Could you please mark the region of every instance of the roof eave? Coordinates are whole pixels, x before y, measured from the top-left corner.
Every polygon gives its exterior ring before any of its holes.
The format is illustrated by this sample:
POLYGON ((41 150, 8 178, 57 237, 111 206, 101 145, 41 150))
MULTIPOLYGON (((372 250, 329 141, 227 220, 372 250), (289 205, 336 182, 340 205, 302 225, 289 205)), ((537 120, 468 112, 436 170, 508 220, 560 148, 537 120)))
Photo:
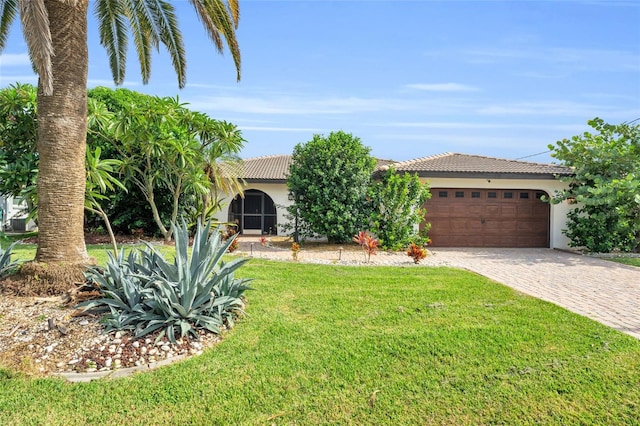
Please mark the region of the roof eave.
POLYGON ((570 174, 550 173, 519 173, 497 172, 463 172, 459 171, 455 172, 449 171, 405 171, 408 173, 418 173, 419 177, 424 178, 459 178, 502 179, 521 179, 544 180, 555 180, 563 176, 570 176, 570 174))

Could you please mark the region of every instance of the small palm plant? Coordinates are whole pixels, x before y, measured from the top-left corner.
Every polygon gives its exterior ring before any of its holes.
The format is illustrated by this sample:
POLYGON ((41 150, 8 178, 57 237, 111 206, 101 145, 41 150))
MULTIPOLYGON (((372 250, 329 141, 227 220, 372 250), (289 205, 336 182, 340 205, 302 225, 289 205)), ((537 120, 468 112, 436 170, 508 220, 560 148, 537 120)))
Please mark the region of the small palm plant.
POLYGON ((102 310, 108 313, 105 318, 107 330, 132 330, 137 338, 159 330, 158 340, 166 335, 171 342, 176 342, 176 335, 198 337, 197 330, 202 328, 219 335, 223 327, 232 328, 236 316, 242 312, 244 291, 249 290, 248 279, 234 279, 234 272, 248 260, 244 258, 226 262, 221 259, 235 240, 235 235, 223 242, 221 227, 211 232, 210 222, 203 226, 198 222, 191 251, 189 248, 189 234, 185 221, 179 227, 174 225, 176 254, 173 263, 168 262, 153 246, 147 243, 144 251, 132 252, 126 258, 122 249, 117 256, 110 254, 106 269, 92 268, 87 273, 87 278, 97 284, 103 297, 99 299, 81 303, 79 307, 102 310))

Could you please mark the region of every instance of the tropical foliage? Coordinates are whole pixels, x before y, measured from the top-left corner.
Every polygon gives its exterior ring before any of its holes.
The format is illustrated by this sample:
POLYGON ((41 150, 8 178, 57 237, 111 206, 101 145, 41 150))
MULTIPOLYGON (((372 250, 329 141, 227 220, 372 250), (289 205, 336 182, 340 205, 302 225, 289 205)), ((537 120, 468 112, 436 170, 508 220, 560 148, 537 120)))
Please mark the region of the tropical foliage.
POLYGON ((379 239, 373 235, 366 231, 359 231, 358 234, 352 237, 352 241, 358 244, 362 249, 367 263, 370 262, 371 255, 375 255, 380 243, 379 239))
POLYGON ((13 249, 16 243, 14 242, 9 245, 6 249, 0 248, 0 278, 10 274, 15 271, 18 265, 18 261, 12 261, 11 257, 13 249))
POLYGON ((418 235, 417 226, 424 220, 426 211, 423 206, 431 196, 428 184, 422 183, 417 174, 399 173, 392 166, 381 172, 378 179, 372 183, 370 194, 373 206, 371 220, 371 231, 380 238, 382 248, 396 250, 406 247, 413 242, 420 244, 427 242, 426 233, 429 229, 427 225, 423 231, 423 235, 418 235))
MULTIPOLYGON (((108 233, 112 234, 112 224, 115 231, 128 233, 140 228, 148 235, 159 233, 169 238, 171 233, 170 222, 175 222, 178 216, 187 216, 194 227, 197 217, 204 222, 213 218, 222 206, 222 194, 226 191, 242 194, 243 182, 233 175, 240 163, 238 154, 244 143, 241 133, 234 124, 213 119, 204 114, 190 110, 176 99, 155 97, 123 89, 114 90, 101 87, 89 90, 88 107, 88 146, 85 165, 86 173, 85 208, 99 217, 99 223, 89 214, 88 223, 92 227, 105 226, 108 233)), ((36 88, 29 85, 17 85, 0 91, 0 112, 8 123, 0 126, 0 175, 0 191, 5 194, 21 196, 29 201, 32 211, 37 205, 35 183, 38 172, 38 155, 35 149, 35 133, 37 118, 35 99, 36 88)))
POLYGON ((29 210, 33 209, 35 202, 35 191, 38 161, 38 156, 36 148, 36 134, 37 128, 36 113, 37 109, 36 96, 36 89, 33 85, 16 83, 16 84, 0 90, 0 194, 4 196, 22 197, 27 203, 29 210))
MULTIPOLYGON (((299 216, 299 220, 306 225, 313 233, 326 236, 330 242, 348 242, 354 234, 368 225, 369 217, 367 195, 376 160, 370 156, 370 148, 364 146, 359 139, 350 134, 339 131, 330 133, 327 137, 315 134, 312 140, 306 143, 295 145, 287 185, 288 189, 294 196, 295 202, 289 209, 290 214, 299 216)), ((301 229, 308 229, 303 224, 301 229)))
MULTIPOLYGON (((37 149, 39 156, 39 170, 37 186, 39 214, 39 235, 36 259, 43 262, 61 262, 84 263, 88 261, 83 232, 85 188, 86 178, 84 169, 87 126, 88 22, 89 1, 32 1, 0 0, 0 53, 4 48, 15 17, 19 15, 33 68, 39 76, 37 103, 40 115, 37 124, 37 149), (68 202, 63 205, 58 202, 63 198, 68 202)), ((177 75, 180 89, 186 85, 186 56, 174 6, 171 2, 144 0, 132 2, 114 2, 100 0, 93 2, 99 26, 100 42, 106 48, 115 84, 123 84, 125 75, 128 43, 132 39, 140 63, 143 82, 149 81, 152 51, 162 45, 166 47, 177 75)), ((226 43, 235 63, 238 80, 240 76, 240 54, 235 33, 239 18, 239 9, 237 0, 211 2, 191 1, 193 6, 209 37, 220 53, 226 43)))
POLYGON ((594 130, 593 134, 588 132, 560 141, 548 147, 553 151, 552 156, 574 169, 574 175, 568 178, 569 188, 555 195, 553 202, 568 200, 577 206, 567 215, 569 220, 565 232, 574 247, 583 247, 592 252, 606 252, 615 251, 636 252, 640 250, 640 123, 607 124, 602 119, 596 118, 588 122, 594 130))
POLYGON ((430 196, 429 186, 421 182, 417 175, 398 173, 392 166, 374 174, 376 160, 370 156, 370 148, 364 146, 358 137, 339 131, 325 136, 315 134, 311 141, 295 146, 287 181, 287 185, 293 203, 288 209, 290 223, 295 221, 297 233, 304 239, 311 236, 326 236, 330 242, 347 242, 362 229, 368 229, 377 236, 381 248, 398 249, 408 246, 410 242, 425 243, 427 239, 425 234, 429 227, 425 227, 422 236, 418 232, 418 225, 423 222, 425 212, 423 205, 430 196))
POLYGON ((168 262, 161 253, 148 243, 144 251, 131 251, 127 257, 122 249, 117 256, 110 253, 106 268, 93 267, 87 274, 87 278, 96 284, 103 297, 99 299, 83 302, 80 307, 108 311, 105 318, 107 330, 132 330, 137 338, 161 329, 158 339, 166 335, 170 341, 175 342, 177 336, 184 337, 188 335, 198 339, 197 329, 203 329, 219 334, 223 327, 232 328, 236 316, 242 312, 244 292, 249 289, 249 279, 234 279, 234 272, 249 259, 238 259, 225 263, 221 258, 234 241, 234 236, 223 243, 220 229, 212 230, 210 222, 203 226, 198 222, 192 249, 189 251, 189 234, 187 224, 183 221, 181 226, 174 226, 175 238, 175 259, 173 263, 168 262))
MULTIPOLYGON (((123 89, 112 90, 104 88, 97 88, 90 91, 90 96, 103 102, 113 118, 110 126, 102 131, 90 133, 90 143, 101 145, 110 151, 112 156, 121 160, 125 185, 130 192, 141 195, 146 202, 147 211, 143 211, 135 223, 127 223, 132 228, 144 228, 152 234, 157 229, 168 241, 172 232, 169 223, 177 221, 178 216, 189 214, 194 224, 198 217, 204 221, 211 220, 221 207, 221 192, 228 190, 242 193, 242 182, 229 173, 223 174, 220 163, 235 164, 239 162, 238 154, 245 141, 237 127, 231 123, 212 119, 205 114, 190 110, 176 98, 150 96, 123 89), (141 218, 152 216, 153 224, 140 222, 141 218)), ((131 201, 121 195, 117 197, 111 214, 115 221, 123 222, 121 215, 130 220, 131 201)))

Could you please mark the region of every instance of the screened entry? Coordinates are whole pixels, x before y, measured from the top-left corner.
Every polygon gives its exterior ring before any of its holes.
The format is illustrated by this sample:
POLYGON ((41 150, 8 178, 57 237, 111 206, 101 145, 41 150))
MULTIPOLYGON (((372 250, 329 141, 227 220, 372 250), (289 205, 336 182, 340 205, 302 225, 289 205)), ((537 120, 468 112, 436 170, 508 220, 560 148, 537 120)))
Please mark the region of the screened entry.
POLYGON ((275 204, 269 195, 259 190, 248 190, 244 192, 244 199, 237 194, 231 203, 229 214, 229 221, 237 224, 239 233, 247 235, 259 235, 266 234, 277 235, 277 217, 275 204))

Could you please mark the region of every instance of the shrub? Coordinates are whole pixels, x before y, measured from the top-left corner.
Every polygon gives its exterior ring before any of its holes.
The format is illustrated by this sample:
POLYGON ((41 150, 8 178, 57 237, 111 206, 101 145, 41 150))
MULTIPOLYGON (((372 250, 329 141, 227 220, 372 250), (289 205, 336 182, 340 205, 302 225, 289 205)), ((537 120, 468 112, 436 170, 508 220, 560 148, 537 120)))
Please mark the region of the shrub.
POLYGON ((232 328, 236 315, 242 312, 244 292, 249 289, 248 279, 234 279, 234 272, 248 259, 238 259, 225 263, 221 258, 235 240, 235 235, 223 242, 220 227, 212 233, 208 222, 204 227, 198 222, 191 253, 189 253, 189 235, 184 220, 179 227, 174 225, 175 241, 175 259, 173 263, 167 262, 161 253, 148 243, 143 251, 132 251, 126 258, 122 249, 117 256, 110 253, 106 268, 90 268, 87 273, 87 279, 97 284, 103 298, 80 303, 80 307, 108 312, 105 318, 107 330, 132 330, 137 338, 161 329, 158 339, 166 335, 171 342, 175 342, 177 333, 182 337, 190 335, 198 339, 197 330, 202 328, 219 335, 222 327, 232 328))
POLYGON ((408 249, 407 254, 408 256, 413 258, 415 264, 417 264, 423 259, 427 257, 427 250, 423 247, 421 247, 414 243, 411 243, 408 249))
POLYGON ((342 131, 336 131, 326 136, 315 134, 311 141, 295 145, 287 179, 287 187, 294 201, 288 208, 290 216, 297 219, 297 234, 304 239, 313 235, 326 236, 330 243, 346 243, 354 233, 368 225, 370 213, 370 204, 367 199, 370 182, 375 165, 375 159, 370 156, 370 148, 364 146, 359 138, 342 131))
POLYGON ((352 238, 352 240, 361 246, 364 252, 366 261, 368 263, 372 254, 375 255, 380 242, 378 239, 373 236, 368 232, 364 231, 360 231, 357 235, 352 238))
POLYGON ((224 232, 221 233, 222 239, 225 242, 231 240, 231 244, 228 247, 227 252, 231 253, 235 251, 239 248, 239 244, 237 240, 236 239, 237 235, 237 231, 231 227, 227 226, 224 232))
POLYGON ((298 260, 298 255, 301 249, 300 245, 296 242, 293 242, 291 246, 292 256, 293 260, 296 261, 298 260))
POLYGON ((393 166, 379 172, 379 179, 371 184, 370 195, 373 206, 373 211, 371 217, 371 230, 381 239, 381 247, 385 249, 399 250, 405 247, 411 242, 420 243, 426 240, 426 233, 430 226, 426 224, 423 232, 418 232, 418 225, 425 220, 425 213, 424 204, 431 197, 429 185, 422 182, 417 174, 397 173, 393 166))

